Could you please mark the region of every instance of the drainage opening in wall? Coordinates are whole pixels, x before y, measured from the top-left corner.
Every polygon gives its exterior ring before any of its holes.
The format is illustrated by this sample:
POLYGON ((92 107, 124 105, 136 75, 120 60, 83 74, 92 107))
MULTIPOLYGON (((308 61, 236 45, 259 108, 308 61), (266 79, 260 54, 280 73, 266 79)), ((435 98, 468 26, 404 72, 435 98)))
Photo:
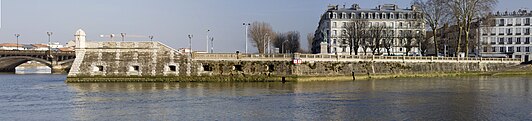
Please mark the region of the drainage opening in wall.
POLYGON ((177 71, 177 67, 174 65, 170 65, 169 68, 169 70, 173 72, 177 71))
POLYGON ((96 66, 96 71, 103 72, 104 71, 104 67, 102 66, 96 66))
POLYGON ((239 71, 243 71, 243 66, 241 65, 234 65, 234 70, 239 71))
POLYGON ((207 64, 206 64, 204 65, 203 66, 203 71, 213 71, 213 69, 211 65, 207 64))
POLYGON ((132 70, 135 71, 140 71, 140 66, 134 65, 136 66, 132 66, 132 70))
POLYGON ((269 65, 268 66, 268 71, 270 72, 274 72, 275 71, 274 67, 276 67, 272 64, 271 64, 269 65))

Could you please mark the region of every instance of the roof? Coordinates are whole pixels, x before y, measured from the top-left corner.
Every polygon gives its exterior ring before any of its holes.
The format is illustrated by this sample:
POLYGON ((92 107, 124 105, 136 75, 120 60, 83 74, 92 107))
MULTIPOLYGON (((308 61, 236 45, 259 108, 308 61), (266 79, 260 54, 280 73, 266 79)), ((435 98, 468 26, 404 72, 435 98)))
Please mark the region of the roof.
POLYGON ((23 46, 22 44, 18 44, 19 45, 17 46, 18 45, 14 43, 2 43, 1 45, 0 43, 0 47, 24 47, 23 46))
POLYGON ((74 49, 69 47, 65 48, 58 48, 59 51, 64 52, 74 52, 74 49))
POLYGON ((48 48, 49 46, 45 44, 32 44, 33 47, 40 48, 48 48))

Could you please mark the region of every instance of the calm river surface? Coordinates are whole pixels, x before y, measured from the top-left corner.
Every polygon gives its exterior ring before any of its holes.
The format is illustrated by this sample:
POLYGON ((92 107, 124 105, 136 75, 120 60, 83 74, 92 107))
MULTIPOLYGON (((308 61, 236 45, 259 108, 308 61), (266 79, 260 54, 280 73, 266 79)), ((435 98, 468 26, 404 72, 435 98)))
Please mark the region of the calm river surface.
POLYGON ((393 79, 369 81, 283 83, 104 83, 64 84, 65 75, 22 75, 0 74, 0 120, 532 120, 532 76, 508 77, 431 78, 403 79, 393 79))

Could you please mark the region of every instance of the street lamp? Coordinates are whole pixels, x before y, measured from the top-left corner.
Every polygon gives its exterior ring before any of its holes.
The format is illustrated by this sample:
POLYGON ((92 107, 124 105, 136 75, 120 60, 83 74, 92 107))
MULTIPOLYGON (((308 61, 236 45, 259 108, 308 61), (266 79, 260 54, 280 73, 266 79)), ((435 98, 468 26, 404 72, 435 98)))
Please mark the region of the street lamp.
POLYGON ((125 41, 126 33, 120 33, 122 38, 122 42, 124 42, 125 41))
POLYGON ((153 41, 154 36, 148 36, 148 38, 151 40, 149 41, 153 41))
POLYGON ((189 40, 189 44, 190 54, 192 57, 192 41, 191 41, 193 37, 193 35, 191 34, 188 35, 189 40))
POLYGON ((206 40, 207 38, 206 43, 206 52, 209 53, 209 38, 210 40, 209 35, 210 30, 208 30, 206 31, 207 35, 206 33, 206 40))
POLYGON ((17 45, 16 51, 17 50, 19 50, 19 40, 20 34, 15 34, 16 39, 17 43, 16 45, 17 45))
POLYGON ((282 50, 281 51, 283 54, 286 53, 285 48, 284 47, 286 42, 288 42, 288 40, 284 40, 286 41, 283 41, 282 46, 282 50))
POLYGON ((214 42, 213 44, 214 38, 215 37, 211 37, 210 39, 211 43, 211 53, 214 53, 213 48, 214 42))
POLYGON ((48 38, 48 44, 49 52, 49 56, 51 56, 51 37, 53 34, 53 32, 47 32, 48 38))
POLYGON ((248 27, 252 24, 250 23, 243 23, 243 26, 245 26, 245 52, 247 55, 248 51, 248 27))

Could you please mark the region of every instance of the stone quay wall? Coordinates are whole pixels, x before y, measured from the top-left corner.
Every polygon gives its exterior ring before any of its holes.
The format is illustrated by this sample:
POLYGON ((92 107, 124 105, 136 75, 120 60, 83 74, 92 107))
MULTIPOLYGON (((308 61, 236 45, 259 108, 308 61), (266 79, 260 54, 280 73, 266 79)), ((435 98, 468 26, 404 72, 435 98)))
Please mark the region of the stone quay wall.
POLYGON ((468 58, 446 58, 424 57, 401 57, 352 56, 332 55, 307 55, 295 54, 287 55, 243 54, 221 54, 181 53, 159 42, 88 42, 86 48, 76 50, 77 57, 68 76, 66 82, 180 82, 185 81, 189 82, 194 81, 280 81, 286 78, 290 81, 300 78, 347 76, 363 75, 396 74, 452 73, 473 72, 493 72, 502 71, 509 68, 515 67, 520 64, 520 60, 510 59, 468 58))

